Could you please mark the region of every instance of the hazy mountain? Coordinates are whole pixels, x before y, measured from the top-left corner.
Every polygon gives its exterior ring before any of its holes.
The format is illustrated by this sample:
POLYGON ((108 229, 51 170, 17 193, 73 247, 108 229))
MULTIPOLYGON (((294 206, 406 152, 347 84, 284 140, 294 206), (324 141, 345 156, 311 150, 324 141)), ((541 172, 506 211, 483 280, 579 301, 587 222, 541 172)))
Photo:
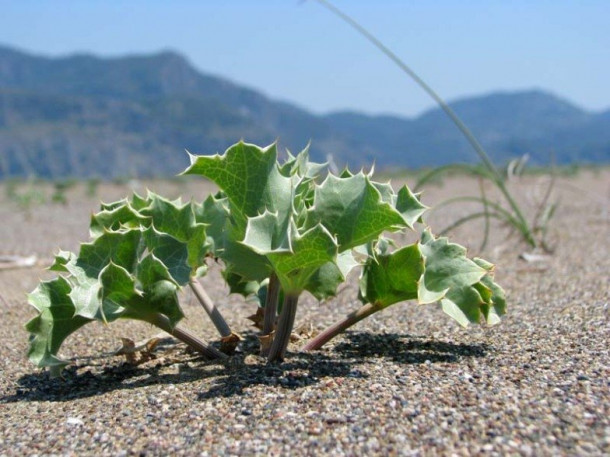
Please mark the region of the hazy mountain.
MULTIPOLYGON (((540 91, 526 91, 514 93, 498 93, 455 101, 451 106, 496 161, 504 162, 513 157, 529 153, 535 163, 549 163, 552 154, 558 163, 610 161, 610 115, 606 112, 599 114, 592 114, 548 93, 540 91)), ((476 160, 476 155, 461 133, 441 109, 433 109, 412 120, 390 117, 371 117, 354 113, 338 113, 327 116, 327 120, 338 130, 356 139, 372 151, 381 151, 379 162, 414 166, 437 165, 454 162, 476 160)))
MULTIPOLYGON (((346 162, 355 167, 376 161, 378 168, 394 166, 415 167, 461 161, 476 161, 476 156, 460 133, 439 109, 431 110, 414 119, 388 116, 369 116, 357 113, 336 113, 324 116, 316 116, 294 105, 273 100, 257 91, 239 86, 222 78, 200 73, 178 54, 172 52, 110 59, 84 55, 54 58, 36 56, 0 46, 0 170, 2 176, 34 174, 47 177, 74 176, 119 176, 172 175, 182 170, 188 162, 184 149, 199 153, 221 152, 239 139, 266 145, 279 137, 282 145, 296 152, 312 140, 312 155, 320 161, 330 153, 339 164, 346 162)), ((539 163, 547 162, 552 152, 558 162, 585 161, 610 161, 610 111, 598 114, 589 113, 541 90, 515 93, 500 93, 456 101, 452 106, 496 160, 502 161, 527 152, 539 163)))

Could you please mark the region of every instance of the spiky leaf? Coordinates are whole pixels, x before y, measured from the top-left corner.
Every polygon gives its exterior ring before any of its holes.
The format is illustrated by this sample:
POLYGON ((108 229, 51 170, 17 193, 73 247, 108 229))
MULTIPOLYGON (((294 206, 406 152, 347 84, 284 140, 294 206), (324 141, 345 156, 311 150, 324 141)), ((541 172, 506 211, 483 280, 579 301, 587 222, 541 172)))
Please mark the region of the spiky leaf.
POLYGON ((191 156, 191 165, 183 174, 190 174, 201 175, 215 182, 227 197, 231 205, 231 213, 238 226, 245 230, 248 217, 255 217, 266 210, 278 213, 278 218, 286 224, 292 207, 292 193, 291 178, 283 175, 278 168, 277 159, 277 151, 275 143, 265 148, 241 142, 228 148, 224 155, 206 156, 191 156))
POLYGON ((418 243, 400 249, 388 254, 380 254, 370 258, 364 268, 360 283, 361 299, 379 308, 383 308, 402 301, 418 298, 418 282, 424 271, 424 260, 420 252, 418 243))
POLYGON ((69 363, 56 356, 61 345, 67 337, 92 320, 79 316, 75 316, 75 307, 69 295, 71 288, 70 284, 62 276, 50 281, 43 281, 28 297, 29 303, 40 313, 28 322, 25 327, 30 334, 30 347, 28 353, 28 358, 39 367, 50 367, 52 376, 56 376, 69 363))
POLYGON ((490 297, 482 308, 482 312, 486 320, 489 325, 494 325, 500 322, 500 317, 506 313, 506 299, 504 289, 494 281, 494 265, 480 258, 475 258, 472 260, 487 271, 486 275, 481 280, 481 284, 487 288, 490 292, 490 297))
POLYGON ((418 299, 421 304, 437 302, 442 299, 451 288, 459 288, 465 285, 475 285, 487 272, 467 257, 465 247, 449 242, 446 237, 436 238, 427 230, 422 236, 420 247, 425 263, 425 270, 419 282, 418 299))
POLYGON ((421 221, 421 217, 426 211, 429 208, 421 203, 418 197, 419 194, 413 194, 409 188, 405 184, 399 191, 396 196, 395 202, 394 204, 396 209, 403 217, 409 228, 412 228, 415 222, 421 221))
POLYGON ((343 178, 332 175, 328 176, 322 184, 316 187, 314 205, 307 213, 307 226, 312 226, 321 223, 337 238, 340 252, 363 244, 375 238, 385 231, 394 231, 407 227, 407 223, 399 212, 394 209, 390 203, 383 201, 380 192, 362 172, 355 175, 343 178))
POLYGON ((440 301, 443 311, 453 318, 462 326, 467 326, 469 322, 479 323, 483 317, 490 325, 499 322, 499 316, 504 313, 505 307, 504 291, 492 280, 493 265, 480 259, 471 260, 466 257, 466 250, 461 246, 451 243, 445 238, 434 238, 428 231, 423 234, 420 248, 425 260, 425 271, 420 280, 418 295, 420 303, 429 303, 435 301, 440 301))
POLYGON ((335 260, 337 255, 337 245, 335 240, 325 228, 320 224, 300 234, 293 222, 285 233, 280 231, 281 223, 276 215, 268 212, 258 217, 250 219, 243 244, 257 253, 267 258, 276 273, 285 293, 290 294, 298 294, 304 290, 310 277, 325 263, 335 260))
POLYGON ((148 219, 140 214, 131 206, 129 202, 124 203, 111 209, 103 210, 91 216, 90 227, 90 234, 92 238, 96 238, 102 235, 106 231, 116 231, 122 228, 138 228, 149 223, 148 219))

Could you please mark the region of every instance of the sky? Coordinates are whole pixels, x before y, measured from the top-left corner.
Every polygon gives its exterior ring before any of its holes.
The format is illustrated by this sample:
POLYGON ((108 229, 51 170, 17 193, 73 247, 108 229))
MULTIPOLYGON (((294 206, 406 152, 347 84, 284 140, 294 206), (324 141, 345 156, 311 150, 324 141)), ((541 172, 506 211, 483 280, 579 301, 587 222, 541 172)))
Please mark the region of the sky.
MULTIPOLYGON (((106 57, 151 53, 169 49, 183 54, 199 71, 228 78, 235 82, 261 91, 273 99, 289 101, 318 114, 341 110, 354 110, 372 114, 396 114, 412 117, 434 106, 434 102, 392 63, 361 36, 314 0, 0 0, 0 43, 40 55, 61 56, 77 53, 91 53, 106 57)), ((547 90, 587 110, 598 111, 610 108, 610 0, 433 0, 334 0, 335 4, 373 33, 401 58, 447 101, 493 92, 538 89, 547 90)))

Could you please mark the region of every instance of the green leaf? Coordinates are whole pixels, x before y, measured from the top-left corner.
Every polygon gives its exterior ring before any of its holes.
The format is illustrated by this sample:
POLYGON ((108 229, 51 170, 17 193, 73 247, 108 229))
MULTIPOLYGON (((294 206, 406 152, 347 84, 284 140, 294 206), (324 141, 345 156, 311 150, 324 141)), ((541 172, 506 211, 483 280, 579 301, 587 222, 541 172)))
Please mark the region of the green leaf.
POLYGON ((216 183, 229 200, 231 205, 231 213, 238 227, 245 230, 248 217, 254 217, 266 211, 277 213, 279 219, 283 221, 286 226, 292 207, 292 191, 291 178, 283 175, 280 171, 277 164, 277 152, 275 143, 263 149, 257 146, 241 142, 232 146, 221 156, 191 156, 191 165, 183 174, 194 174, 204 176, 216 183))
POLYGON ((257 294, 261 286, 261 283, 257 281, 248 281, 242 276, 233 272, 229 267, 224 270, 222 274, 226 282, 229 287, 231 293, 239 294, 246 298, 257 294))
POLYGON ((131 199, 129 203, 136 211, 140 211, 141 210, 149 205, 149 200, 145 198, 141 197, 141 196, 134 192, 131 199))
POLYGON ((96 277, 102 269, 112 261, 114 263, 128 270, 133 270, 142 249, 140 244, 142 233, 139 229, 134 229, 115 232, 106 232, 90 243, 82 243, 78 259, 75 263, 78 267, 82 268, 89 277, 96 277))
POLYGON ((136 269, 135 276, 137 280, 138 294, 126 303, 126 317, 134 317, 142 320, 149 321, 151 316, 158 312, 168 317, 172 326, 181 320, 184 316, 180 306, 177 294, 179 287, 165 264, 154 255, 150 254, 143 258, 136 269))
POLYGON ((29 360, 40 367, 50 367, 52 376, 56 376, 69 363, 56 356, 61 345, 67 337, 92 320, 79 316, 75 316, 75 307, 69 295, 71 287, 65 278, 59 277, 50 281, 41 282, 37 288, 27 297, 29 302, 40 314, 30 320, 25 327, 30 334, 30 347, 28 353, 29 360))
POLYGON ((307 214, 307 225, 311 227, 321 222, 337 238, 340 252, 363 244, 378 237, 383 231, 395 231, 404 228, 407 224, 400 213, 395 210, 390 203, 383 201, 380 192, 363 173, 343 178, 329 175, 321 185, 316 186, 314 204, 307 214))
POLYGON ((205 255, 209 252, 209 247, 206 243, 206 228, 204 224, 197 221, 193 205, 189 203, 182 205, 179 200, 172 202, 157 195, 149 192, 148 199, 149 205, 141 210, 142 215, 150 217, 156 233, 166 234, 185 245, 187 253, 187 262, 193 274, 200 267, 204 264, 205 255))
MULTIPOLYGON (((204 176, 216 183, 228 201, 229 215, 220 235, 220 226, 216 226, 213 230, 222 240, 214 238, 215 254, 222 258, 226 264, 230 264, 233 272, 242 276, 247 280, 261 281, 270 274, 269 260, 240 243, 245 236, 249 218, 254 218, 266 212, 276 213, 278 227, 276 232, 284 232, 288 229, 289 219, 292 212, 293 185, 292 178, 282 175, 277 164, 277 152, 275 144, 263 149, 256 146, 241 142, 232 146, 221 156, 191 156, 191 165, 183 174, 196 174, 204 176)), ((217 215, 221 212, 215 203, 217 215)))
POLYGON ((268 259, 286 294, 297 294, 304 290, 310 277, 325 263, 335 260, 337 255, 337 246, 335 240, 323 226, 319 224, 303 233, 299 233, 294 223, 290 225, 289 231, 282 233, 279 228, 280 224, 276 215, 268 212, 260 216, 249 220, 245 238, 243 244, 268 259))
POLYGON ((146 246, 168 269, 172 277, 178 284, 183 285, 188 282, 193 272, 190 262, 188 245, 165 233, 158 232, 154 226, 144 231, 144 237, 146 241, 146 246))
POLYGON ((322 171, 327 167, 327 163, 315 163, 309 161, 309 149, 310 145, 309 144, 296 156, 292 156, 288 150, 288 159, 280 168, 281 173, 286 176, 291 176, 296 175, 303 178, 314 179, 319 176, 322 171))
MULTIPOLYGON (((371 184, 379 191, 382 201, 389 204, 394 205, 396 198, 393 188, 390 183, 391 182, 382 183, 371 181, 371 184)), ((369 178, 370 180, 370 175, 369 178)))
POLYGON ((284 291, 287 294, 296 294, 304 290, 311 276, 324 264, 335 259, 337 255, 337 247, 336 242, 327 230, 320 224, 302 234, 294 233, 292 241, 292 252, 273 251, 267 255, 272 264, 284 291))
MULTIPOLYGON (((149 191, 147 199, 148 205, 140 210, 141 214, 151 219, 157 231, 169 234, 176 239, 180 241, 185 242, 189 239, 196 224, 194 211, 190 204, 182 204, 179 200, 173 202, 149 191)), ((198 225, 204 227, 202 223, 198 225)))
POLYGON ((54 258, 54 262, 49 268, 50 271, 69 272, 66 266, 71 260, 76 258, 76 256, 73 252, 65 251, 60 250, 54 258))
POLYGON ((465 285, 472 285, 478 282, 485 275, 486 271, 471 260, 466 257, 466 249, 460 245, 449 243, 447 238, 434 238, 430 232, 426 231, 422 236, 420 250, 425 262, 425 270, 419 282, 418 301, 422 304, 431 303, 441 300, 451 288, 459 288, 465 285))
POLYGON ((418 298, 418 283, 424 271, 424 260, 420 252, 418 243, 400 249, 388 254, 379 254, 370 258, 363 270, 360 282, 360 291, 362 302, 370 303, 379 308, 383 308, 399 302, 418 298))
POLYGON ((115 309, 114 318, 131 318, 151 322, 157 313, 163 314, 169 318, 171 324, 174 325, 184 317, 178 301, 177 293, 179 288, 164 264, 153 255, 149 253, 137 266, 135 275, 121 267, 111 263, 100 273, 100 296, 105 309, 115 309))
POLYGON ((346 279, 351 270, 360 264, 355 259, 351 251, 348 250, 338 254, 336 260, 324 264, 311 275, 305 288, 316 298, 321 301, 336 296, 338 288, 346 279))
POLYGON ((211 194, 202 204, 193 206, 196 222, 206 225, 206 243, 209 247, 210 251, 216 256, 221 256, 224 248, 224 240, 226 236, 226 230, 229 223, 230 214, 229 203, 227 198, 220 193, 215 196, 211 194))
POLYGON ((339 175, 340 178, 346 178, 353 177, 354 175, 346 166, 341 172, 339 175))
POLYGON ((482 312, 486 320, 489 325, 494 325, 500 322, 500 317, 506 313, 506 300, 504 291, 494 280, 494 265, 480 258, 474 258, 473 261, 486 270, 487 274, 482 278, 481 283, 490 291, 491 295, 482 308, 482 312))
POLYGON ((326 262, 311 275, 307 282, 305 289, 311 293, 315 298, 321 301, 336 296, 339 285, 345 281, 345 278, 341 271, 338 267, 335 262, 326 262))
POLYGON ((419 201, 418 194, 413 194, 409 188, 405 185, 399 191, 396 197, 395 206, 396 210, 402 215, 408 227, 413 228, 414 222, 421 222, 421 217, 428 208, 419 201))
POLYGON ((135 288, 135 280, 129 272, 123 268, 111 262, 100 272, 99 281, 95 283, 93 290, 99 287, 99 298, 102 302, 100 308, 103 314, 102 317, 105 322, 109 322, 120 317, 125 310, 125 306, 133 297, 138 295, 135 288))
POLYGON ((463 285, 452 287, 440 301, 443 311, 448 315, 454 319, 465 328, 471 322, 477 323, 480 321, 481 309, 485 302, 478 291, 476 286, 463 285))
POLYGON ((138 213, 127 201, 126 203, 109 210, 104 210, 92 215, 90 225, 90 234, 92 238, 96 238, 100 236, 106 231, 116 231, 122 228, 134 229, 150 224, 147 218, 138 213))
POLYGON ((114 202, 107 203, 101 202, 101 207, 102 211, 112 211, 122 206, 124 206, 128 204, 128 200, 124 198, 124 199, 119 200, 114 202))
POLYGON ((206 224, 207 244, 212 253, 223 260, 227 269, 231 270, 231 274, 239 275, 246 281, 260 282, 268 276, 270 269, 268 260, 242 244, 246 228, 241 229, 231 222, 230 203, 224 195, 220 193, 206 199, 203 204, 195 207, 196 220, 206 224))
POLYGON ((291 241, 290 232, 280 219, 277 213, 273 213, 267 211, 259 216, 249 218, 247 227, 243 243, 257 253, 263 255, 273 252, 291 252, 291 241))
POLYGON ((101 284, 99 280, 100 273, 111 263, 118 265, 128 270, 133 270, 137 262, 138 254, 141 250, 141 230, 129 230, 118 232, 105 232, 91 243, 85 243, 81 245, 80 254, 77 258, 74 254, 60 253, 57 257, 52 268, 56 271, 64 271, 70 274, 67 279, 72 287, 69 295, 75 307, 75 314, 88 319, 96 319, 109 322, 117 318, 116 308, 110 304, 105 306, 101 294, 101 284))
POLYGON ((485 260, 479 259, 470 260, 466 256, 465 248, 448 242, 446 238, 435 239, 428 231, 423 234, 420 248, 425 260, 425 272, 420 280, 418 295, 420 303, 429 303, 435 301, 440 301, 443 311, 453 318, 462 326, 467 326, 469 322, 479 323, 483 317, 490 325, 498 323, 501 315, 505 312, 505 301, 504 292, 493 280, 493 265, 485 260))

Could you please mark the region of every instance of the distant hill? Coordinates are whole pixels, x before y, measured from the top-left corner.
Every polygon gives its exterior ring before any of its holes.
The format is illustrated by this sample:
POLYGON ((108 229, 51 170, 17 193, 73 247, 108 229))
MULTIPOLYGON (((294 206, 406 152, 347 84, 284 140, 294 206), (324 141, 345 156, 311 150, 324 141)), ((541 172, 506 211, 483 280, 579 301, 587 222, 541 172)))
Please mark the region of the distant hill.
MULTIPOLYGON (((375 116, 346 112, 317 116, 289 103, 276 101, 254 90, 242 87, 222 78, 200 73, 181 56, 173 52, 110 59, 84 55, 55 58, 40 57, 0 46, 0 177, 34 175, 45 177, 86 176, 104 177, 174 175, 187 165, 186 149, 196 153, 219 153, 241 138, 259 144, 267 144, 279 138, 280 144, 296 152, 312 140, 312 156, 321 161, 330 153, 336 162, 356 167, 376 161, 378 168, 431 166, 454 162, 472 162, 477 158, 459 132, 439 109, 433 109, 414 119, 389 116, 375 116)), ((496 160, 502 162, 528 152, 536 163, 547 163, 552 152, 558 162, 610 162, 610 111, 597 114, 587 112, 542 90, 513 93, 499 93, 456 101, 452 106, 496 160)))

